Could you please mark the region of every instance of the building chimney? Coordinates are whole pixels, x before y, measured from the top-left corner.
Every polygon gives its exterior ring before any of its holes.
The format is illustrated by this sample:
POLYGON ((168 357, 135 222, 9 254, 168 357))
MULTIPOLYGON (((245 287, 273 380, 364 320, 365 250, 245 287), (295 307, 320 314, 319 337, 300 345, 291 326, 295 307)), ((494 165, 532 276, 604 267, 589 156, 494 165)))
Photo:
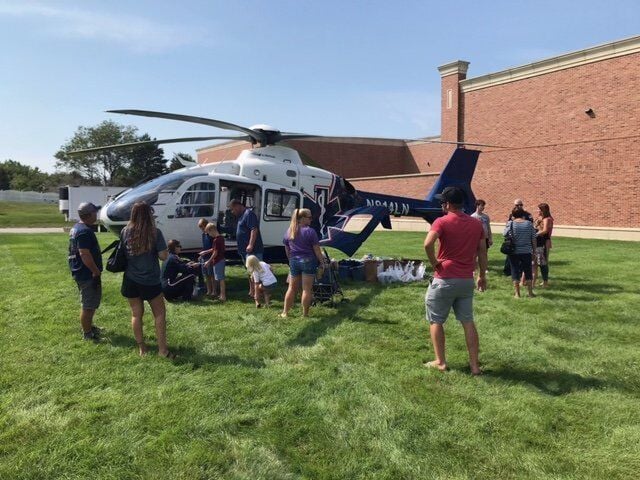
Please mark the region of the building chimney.
POLYGON ((459 82, 466 78, 469 62, 460 60, 437 67, 441 76, 441 140, 459 142, 464 140, 464 98, 460 88, 459 82))

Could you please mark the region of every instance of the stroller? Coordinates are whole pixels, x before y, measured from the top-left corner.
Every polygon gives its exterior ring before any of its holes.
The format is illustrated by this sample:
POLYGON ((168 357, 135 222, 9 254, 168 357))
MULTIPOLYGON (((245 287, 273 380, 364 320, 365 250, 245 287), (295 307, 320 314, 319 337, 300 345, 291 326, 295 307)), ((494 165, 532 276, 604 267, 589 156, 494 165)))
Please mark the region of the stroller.
POLYGON ((344 301, 344 296, 338 281, 337 275, 330 265, 330 259, 326 249, 323 249, 323 253, 325 258, 325 264, 330 266, 324 270, 323 274, 320 278, 316 277, 312 290, 313 298, 312 304, 315 305, 319 303, 322 304, 328 304, 333 307, 336 303, 334 297, 338 295, 341 297, 340 301, 344 301))

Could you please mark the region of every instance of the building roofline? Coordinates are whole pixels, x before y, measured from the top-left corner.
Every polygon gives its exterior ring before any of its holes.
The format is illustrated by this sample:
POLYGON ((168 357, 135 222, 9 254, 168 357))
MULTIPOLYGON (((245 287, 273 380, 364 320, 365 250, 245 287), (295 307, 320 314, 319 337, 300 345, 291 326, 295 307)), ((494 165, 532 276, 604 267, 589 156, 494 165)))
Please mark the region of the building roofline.
POLYGON ((461 80, 460 85, 462 92, 467 92, 537 76, 557 71, 640 52, 640 35, 572 52, 558 56, 477 77, 461 80))

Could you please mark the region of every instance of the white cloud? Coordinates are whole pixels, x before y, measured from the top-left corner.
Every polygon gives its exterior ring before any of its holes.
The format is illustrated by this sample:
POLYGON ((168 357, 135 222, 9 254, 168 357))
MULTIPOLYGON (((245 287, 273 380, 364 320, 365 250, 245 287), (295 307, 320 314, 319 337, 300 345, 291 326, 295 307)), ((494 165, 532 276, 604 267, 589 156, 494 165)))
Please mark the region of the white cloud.
POLYGON ((142 17, 127 15, 114 14, 69 8, 54 7, 40 3, 16 2, 2 2, 0 6, 0 16, 8 16, 27 19, 38 19, 45 22, 45 30, 54 35, 70 38, 77 38, 111 42, 122 46, 137 53, 159 53, 179 47, 204 42, 206 38, 206 33, 190 25, 183 25, 177 26, 156 22, 142 17))

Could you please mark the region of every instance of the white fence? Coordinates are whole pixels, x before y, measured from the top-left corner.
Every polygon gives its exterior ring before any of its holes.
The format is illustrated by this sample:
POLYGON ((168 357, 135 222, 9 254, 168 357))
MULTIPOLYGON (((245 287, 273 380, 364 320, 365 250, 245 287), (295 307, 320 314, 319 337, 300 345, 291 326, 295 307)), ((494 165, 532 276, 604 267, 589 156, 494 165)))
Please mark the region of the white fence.
POLYGON ((28 191, 0 190, 0 201, 22 202, 29 203, 58 203, 59 196, 58 193, 44 193, 28 191))

